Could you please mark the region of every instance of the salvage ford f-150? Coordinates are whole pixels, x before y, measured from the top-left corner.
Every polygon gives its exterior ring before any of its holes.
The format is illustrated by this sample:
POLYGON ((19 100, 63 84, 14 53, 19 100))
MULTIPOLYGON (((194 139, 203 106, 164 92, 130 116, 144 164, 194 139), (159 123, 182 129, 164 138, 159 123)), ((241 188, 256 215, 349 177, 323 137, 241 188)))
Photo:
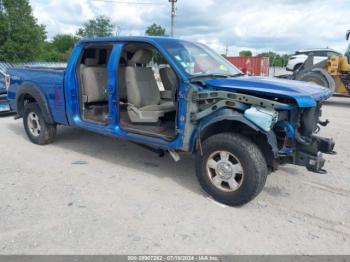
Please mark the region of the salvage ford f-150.
POLYGON ((260 193, 264 186, 268 174, 277 169, 278 165, 288 163, 304 166, 310 171, 323 172, 324 160, 321 153, 333 154, 334 140, 315 135, 321 127, 329 122, 320 120, 322 102, 331 96, 329 90, 316 84, 270 78, 244 76, 240 71, 222 57, 204 45, 170 38, 144 37, 119 37, 109 38, 86 39, 79 42, 73 51, 66 69, 15 68, 8 71, 11 77, 8 98, 18 117, 22 117, 26 133, 33 143, 43 145, 52 142, 55 138, 57 125, 76 126, 87 130, 128 140, 145 146, 157 152, 168 152, 176 160, 180 159, 179 152, 190 152, 196 155, 196 174, 203 189, 215 199, 229 205, 241 205, 248 202, 260 193))

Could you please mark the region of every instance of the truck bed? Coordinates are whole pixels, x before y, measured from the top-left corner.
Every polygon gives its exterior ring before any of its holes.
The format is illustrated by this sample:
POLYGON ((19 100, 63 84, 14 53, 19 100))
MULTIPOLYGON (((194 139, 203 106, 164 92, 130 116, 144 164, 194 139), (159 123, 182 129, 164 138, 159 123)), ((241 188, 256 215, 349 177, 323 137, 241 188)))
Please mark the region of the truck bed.
POLYGON ((21 84, 33 85, 40 89, 41 93, 45 95, 46 101, 48 101, 50 110, 55 122, 61 124, 66 124, 68 123, 66 115, 65 105, 64 80, 65 70, 64 68, 30 67, 16 67, 8 70, 11 80, 11 87, 9 90, 8 97, 10 101, 11 107, 16 111, 16 95, 18 86, 23 85, 21 84))

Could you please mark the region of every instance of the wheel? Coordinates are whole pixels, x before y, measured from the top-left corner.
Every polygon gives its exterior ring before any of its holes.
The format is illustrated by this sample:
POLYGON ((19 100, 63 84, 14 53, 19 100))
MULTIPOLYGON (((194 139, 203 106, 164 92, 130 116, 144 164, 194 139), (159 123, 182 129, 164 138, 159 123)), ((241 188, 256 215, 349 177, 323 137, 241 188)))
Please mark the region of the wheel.
POLYGON ((199 150, 196 155, 196 174, 200 184, 205 191, 216 200, 222 203, 232 206, 237 206, 242 205, 248 202, 258 195, 264 187, 268 173, 266 161, 257 145, 245 137, 234 133, 222 133, 212 136, 205 140, 202 145, 203 156, 199 150))
POLYGON ((333 96, 333 94, 335 91, 336 85, 333 79, 330 76, 329 81, 321 72, 317 71, 310 71, 312 72, 308 72, 300 76, 297 80, 308 82, 312 82, 330 89, 331 92, 333 96))
POLYGON ((28 137, 34 144, 43 145, 51 143, 54 139, 56 135, 56 125, 49 124, 45 122, 43 115, 39 106, 37 103, 31 103, 26 105, 25 105, 23 117, 23 122, 26 133, 28 137))

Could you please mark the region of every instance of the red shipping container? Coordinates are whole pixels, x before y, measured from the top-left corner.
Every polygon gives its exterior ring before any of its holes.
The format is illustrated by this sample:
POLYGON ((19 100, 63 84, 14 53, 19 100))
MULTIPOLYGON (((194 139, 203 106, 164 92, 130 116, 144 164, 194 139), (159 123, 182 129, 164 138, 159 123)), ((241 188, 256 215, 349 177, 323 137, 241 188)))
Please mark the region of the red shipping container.
POLYGON ((263 57, 255 56, 253 57, 226 57, 226 59, 236 66, 238 68, 244 73, 253 76, 269 76, 269 58, 267 57, 263 57))

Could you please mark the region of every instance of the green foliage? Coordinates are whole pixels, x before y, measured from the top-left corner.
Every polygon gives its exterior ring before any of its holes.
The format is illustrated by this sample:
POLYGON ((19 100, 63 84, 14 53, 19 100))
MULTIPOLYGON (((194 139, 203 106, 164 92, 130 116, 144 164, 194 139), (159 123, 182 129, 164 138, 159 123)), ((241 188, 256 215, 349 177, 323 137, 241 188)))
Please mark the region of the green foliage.
POLYGON ((66 34, 57 34, 53 39, 52 45, 53 45, 58 52, 63 53, 64 53, 73 49, 75 45, 78 40, 78 38, 74 36, 66 34))
POLYGON ((90 20, 83 25, 83 27, 78 30, 77 35, 79 37, 107 37, 115 35, 115 33, 113 33, 113 31, 115 27, 111 22, 111 21, 108 17, 104 16, 98 16, 98 17, 92 20, 90 20))
POLYGON ((267 52, 265 52, 258 55, 258 56, 265 57, 269 57, 270 62, 270 66, 284 67, 287 65, 288 61, 288 55, 284 54, 285 55, 280 55, 271 51, 267 52))
POLYGON ((153 24, 146 29, 145 34, 149 36, 167 36, 166 33, 166 29, 161 26, 154 23, 155 24, 153 24))
POLYGON ((56 35, 53 40, 52 42, 45 42, 43 46, 43 50, 40 57, 40 60, 50 62, 66 62, 69 58, 71 52, 74 47, 75 43, 78 41, 77 37, 70 35, 56 35))
POLYGON ((244 57, 252 56, 252 52, 249 50, 243 50, 239 52, 239 56, 244 57))
POLYGON ((51 42, 47 41, 45 27, 38 24, 37 20, 33 17, 32 10, 28 0, 0 0, 0 61, 13 62, 45 61, 56 62, 62 62, 67 61, 76 42, 82 37, 95 37, 112 36, 115 27, 108 17, 100 16, 95 19, 87 21, 79 30, 76 36, 60 34, 55 36, 51 42))
POLYGON ((40 54, 42 50, 44 41, 46 37, 45 27, 38 24, 36 19, 32 16, 32 10, 28 0, 0 0, 0 60, 11 62, 23 62, 35 60, 40 54))

